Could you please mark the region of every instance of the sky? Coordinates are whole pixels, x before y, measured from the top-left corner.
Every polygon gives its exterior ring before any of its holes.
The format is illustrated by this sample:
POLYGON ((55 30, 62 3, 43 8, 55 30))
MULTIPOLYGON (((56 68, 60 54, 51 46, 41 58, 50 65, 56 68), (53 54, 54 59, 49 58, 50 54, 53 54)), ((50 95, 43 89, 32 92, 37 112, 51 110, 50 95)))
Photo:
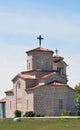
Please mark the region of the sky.
POLYGON ((67 71, 68 79, 69 79, 68 84, 73 88, 75 87, 74 86, 80 82, 80 0, 0 0, 0 98, 3 98, 5 95, 4 91, 5 91, 13 87, 12 81, 11 80, 19 73, 26 70, 27 67, 26 63, 27 57, 25 52, 28 50, 35 48, 39 46, 39 42, 36 38, 41 34, 44 39, 42 42, 42 47, 55 51, 57 47, 58 51, 59 50, 58 54, 64 57, 65 62, 70 66, 67 67, 67 71))

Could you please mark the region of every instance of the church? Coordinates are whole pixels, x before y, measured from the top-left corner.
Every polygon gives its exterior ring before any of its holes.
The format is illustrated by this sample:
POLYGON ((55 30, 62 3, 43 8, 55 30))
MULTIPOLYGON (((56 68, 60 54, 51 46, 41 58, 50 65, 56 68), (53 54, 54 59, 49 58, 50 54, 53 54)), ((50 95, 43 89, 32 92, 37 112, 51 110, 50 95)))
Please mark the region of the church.
POLYGON ((17 110, 21 110, 23 116, 26 113, 24 112, 31 111, 36 112, 42 116, 46 116, 46 112, 47 114, 48 112, 49 116, 60 116, 63 111, 71 111, 72 115, 75 115, 75 90, 68 85, 67 83, 68 81, 66 71, 67 66, 68 66, 64 60, 64 57, 58 55, 58 50, 55 51, 44 48, 41 45, 41 40, 43 40, 43 39, 40 34, 40 36, 37 38, 39 41, 39 47, 31 50, 29 50, 26 52, 27 56, 26 60, 27 62, 27 68, 26 70, 19 73, 12 79, 13 84, 13 88, 9 90, 5 91, 6 97, 6 116, 7 118, 11 118, 14 117, 14 111, 17 110))

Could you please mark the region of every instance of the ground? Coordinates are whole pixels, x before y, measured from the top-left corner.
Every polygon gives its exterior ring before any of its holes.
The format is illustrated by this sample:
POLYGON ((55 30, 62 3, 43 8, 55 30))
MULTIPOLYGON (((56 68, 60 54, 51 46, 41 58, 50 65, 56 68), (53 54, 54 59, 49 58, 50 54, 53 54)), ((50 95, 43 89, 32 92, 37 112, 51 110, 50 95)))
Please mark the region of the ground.
POLYGON ((39 120, 27 119, 23 119, 19 122, 13 122, 13 120, 10 120, 6 121, 0 120, 0 130, 80 130, 80 119, 60 119, 46 120, 39 120))

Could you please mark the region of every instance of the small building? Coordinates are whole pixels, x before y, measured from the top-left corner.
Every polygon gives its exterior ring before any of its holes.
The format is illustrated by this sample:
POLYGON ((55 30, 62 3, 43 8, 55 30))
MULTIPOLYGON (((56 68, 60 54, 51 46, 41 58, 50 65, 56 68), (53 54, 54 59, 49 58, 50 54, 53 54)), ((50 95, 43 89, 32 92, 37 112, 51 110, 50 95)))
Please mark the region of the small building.
POLYGON ((5 118, 6 116, 6 98, 1 98, 3 99, 0 99, 1 111, 1 118, 5 118))
POLYGON ((37 39, 39 39, 40 45, 38 48, 33 49, 26 52, 27 54, 27 70, 25 71, 23 71, 18 74, 12 79, 13 85, 12 89, 5 91, 6 95, 6 117, 9 118, 14 117, 14 111, 17 110, 15 109, 23 111, 22 112, 24 116, 25 112, 30 111, 36 112, 43 116, 45 116, 47 112, 49 115, 50 116, 60 116, 63 111, 71 111, 73 116, 74 114, 75 116, 75 90, 68 85, 67 82, 68 82, 67 77, 66 71, 67 65, 65 62, 63 57, 58 55, 58 53, 56 49, 56 54, 54 54, 54 51, 47 49, 41 47, 41 36, 37 39))

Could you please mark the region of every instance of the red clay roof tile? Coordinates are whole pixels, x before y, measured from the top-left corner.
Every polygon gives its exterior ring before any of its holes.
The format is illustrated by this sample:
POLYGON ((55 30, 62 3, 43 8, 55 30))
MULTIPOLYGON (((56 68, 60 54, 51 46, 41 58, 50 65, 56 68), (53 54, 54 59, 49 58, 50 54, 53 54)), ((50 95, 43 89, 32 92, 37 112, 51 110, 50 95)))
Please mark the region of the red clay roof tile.
POLYGON ((35 51, 39 51, 50 52, 55 53, 53 51, 45 48, 39 47, 34 49, 33 49, 26 52, 26 53, 35 51))
POLYGON ((5 103, 6 101, 6 97, 1 99, 0 98, 0 103, 5 103))
POLYGON ((48 86, 61 86, 66 87, 67 85, 68 84, 64 84, 59 82, 55 82, 51 83, 42 85, 38 85, 31 88, 27 88, 25 89, 26 91, 33 90, 37 88, 39 88, 45 86, 45 87, 48 86))
POLYGON ((52 72, 50 73, 45 75, 39 78, 43 79, 53 75, 58 74, 56 72, 52 72))
POLYGON ((19 77, 26 79, 37 79, 35 77, 27 74, 19 74, 19 77))
POLYGON ((58 55, 54 55, 56 56, 53 56, 53 58, 58 59, 56 58, 63 59, 65 58, 58 55))
POLYGON ((6 91, 4 92, 6 93, 13 93, 13 89, 11 89, 6 91))

